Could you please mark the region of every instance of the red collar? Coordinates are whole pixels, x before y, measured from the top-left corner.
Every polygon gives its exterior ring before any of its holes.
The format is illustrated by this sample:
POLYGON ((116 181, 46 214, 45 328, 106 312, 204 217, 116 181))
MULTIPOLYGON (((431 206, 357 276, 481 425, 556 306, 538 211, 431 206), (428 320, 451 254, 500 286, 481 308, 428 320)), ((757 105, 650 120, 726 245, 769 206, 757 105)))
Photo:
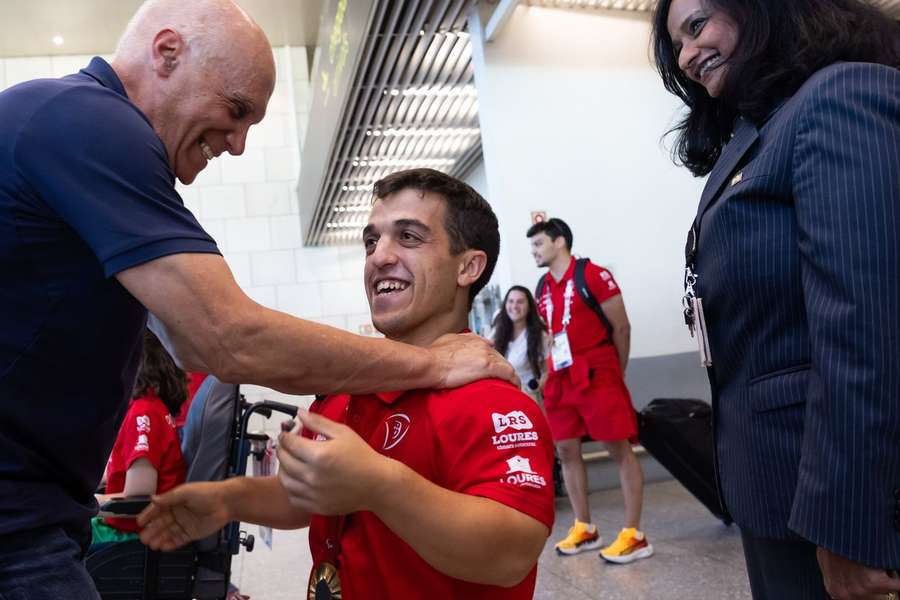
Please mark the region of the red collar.
POLYGON ((559 285, 569 279, 573 278, 574 276, 575 256, 570 256, 570 262, 565 272, 562 277, 559 281, 555 280, 551 272, 548 269, 547 275, 547 279, 550 285, 553 286, 559 285))

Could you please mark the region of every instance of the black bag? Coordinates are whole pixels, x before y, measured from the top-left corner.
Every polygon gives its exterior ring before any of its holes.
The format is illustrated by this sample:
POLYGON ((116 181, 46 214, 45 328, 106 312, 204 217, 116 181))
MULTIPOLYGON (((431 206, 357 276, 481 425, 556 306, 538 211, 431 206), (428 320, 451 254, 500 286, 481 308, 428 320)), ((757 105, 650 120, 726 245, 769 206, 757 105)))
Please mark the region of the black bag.
POLYGON ((644 448, 717 517, 727 525, 732 524, 732 519, 722 506, 717 491, 713 460, 712 413, 710 405, 704 401, 689 399, 655 399, 639 413, 639 439, 644 448))

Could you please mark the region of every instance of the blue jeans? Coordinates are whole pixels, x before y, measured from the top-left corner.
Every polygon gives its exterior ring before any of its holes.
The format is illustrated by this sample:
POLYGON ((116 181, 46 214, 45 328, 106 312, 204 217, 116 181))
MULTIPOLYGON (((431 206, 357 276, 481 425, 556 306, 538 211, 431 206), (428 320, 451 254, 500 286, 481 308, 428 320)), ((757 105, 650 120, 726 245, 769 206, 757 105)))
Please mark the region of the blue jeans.
POLYGON ((83 561, 85 548, 61 527, 49 527, 8 535, 0 536, 0 600, 101 600, 83 561))

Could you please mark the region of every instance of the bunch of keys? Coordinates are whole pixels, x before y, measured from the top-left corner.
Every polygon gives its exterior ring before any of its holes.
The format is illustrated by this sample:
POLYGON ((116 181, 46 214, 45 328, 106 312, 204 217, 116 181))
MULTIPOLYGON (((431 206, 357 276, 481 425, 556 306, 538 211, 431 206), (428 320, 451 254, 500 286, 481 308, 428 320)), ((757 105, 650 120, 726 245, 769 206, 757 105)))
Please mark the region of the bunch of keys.
POLYGON ((694 289, 698 276, 694 274, 690 267, 686 267, 685 276, 685 293, 682 300, 684 311, 685 322, 689 329, 692 338, 697 337, 701 366, 706 367, 712 366, 712 361, 702 300, 696 296, 694 289))

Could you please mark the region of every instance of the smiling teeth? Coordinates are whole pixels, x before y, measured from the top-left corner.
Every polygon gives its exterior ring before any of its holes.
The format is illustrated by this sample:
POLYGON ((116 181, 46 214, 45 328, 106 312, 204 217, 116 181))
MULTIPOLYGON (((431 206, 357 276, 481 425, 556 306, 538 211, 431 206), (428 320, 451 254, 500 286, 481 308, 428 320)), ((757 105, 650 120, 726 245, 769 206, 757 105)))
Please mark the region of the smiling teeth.
POLYGON ((200 147, 204 155, 207 160, 214 160, 215 156, 211 148, 202 138, 199 142, 200 147))
POLYGON ((383 280, 377 283, 376 290, 379 293, 390 291, 397 290, 401 291, 406 289, 409 285, 408 283, 396 280, 383 280))
POLYGON ((722 63, 720 55, 715 55, 704 63, 699 72, 699 78, 701 78, 710 70, 718 66, 722 63))

